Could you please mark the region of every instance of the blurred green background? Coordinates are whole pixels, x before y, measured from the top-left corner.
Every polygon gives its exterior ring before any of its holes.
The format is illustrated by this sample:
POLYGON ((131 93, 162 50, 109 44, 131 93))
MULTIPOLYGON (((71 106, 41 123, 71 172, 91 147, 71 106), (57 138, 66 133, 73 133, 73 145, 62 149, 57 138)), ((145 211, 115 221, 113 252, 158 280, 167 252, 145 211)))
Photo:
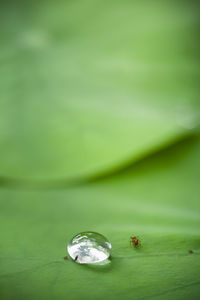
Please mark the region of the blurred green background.
POLYGON ((81 299, 96 300, 104 298, 111 299, 199 299, 200 289, 200 212, 199 194, 200 162, 200 144, 199 131, 200 117, 199 82, 200 76, 199 45, 200 2, 179 0, 141 1, 67 0, 29 1, 0 1, 0 209, 1 238, 0 243, 0 299, 81 299), (106 236, 113 245, 111 263, 105 266, 84 266, 65 259, 67 243, 76 233, 87 230, 96 231, 106 236), (137 249, 130 247, 130 235, 140 236, 142 246, 137 249))

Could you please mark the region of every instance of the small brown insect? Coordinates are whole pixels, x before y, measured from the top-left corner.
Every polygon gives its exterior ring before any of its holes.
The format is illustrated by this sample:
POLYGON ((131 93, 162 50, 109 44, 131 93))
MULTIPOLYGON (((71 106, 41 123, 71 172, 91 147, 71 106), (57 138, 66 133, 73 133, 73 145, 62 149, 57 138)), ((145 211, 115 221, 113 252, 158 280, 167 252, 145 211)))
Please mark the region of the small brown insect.
POLYGON ((187 252, 192 254, 194 252, 191 250, 187 250, 189 251, 187 252))
POLYGON ((66 256, 65 255, 64 260, 68 260, 68 257, 66 256))
POLYGON ((78 254, 75 258, 75 261, 79 260, 78 259, 78 254))
POLYGON ((139 239, 135 236, 131 236, 130 240, 130 244, 136 246, 134 247, 138 247, 140 244, 140 243, 139 239))

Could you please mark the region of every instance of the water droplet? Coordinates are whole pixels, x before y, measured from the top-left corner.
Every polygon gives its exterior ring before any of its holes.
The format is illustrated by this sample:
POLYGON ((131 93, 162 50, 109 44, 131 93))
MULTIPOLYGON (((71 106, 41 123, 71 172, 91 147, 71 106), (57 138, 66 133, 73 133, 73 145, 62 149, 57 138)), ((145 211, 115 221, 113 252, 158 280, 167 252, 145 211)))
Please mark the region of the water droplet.
POLYGON ((104 261, 108 259, 110 255, 111 251, 111 245, 109 241, 102 235, 98 233, 94 232, 83 232, 78 234, 74 237, 72 239, 69 243, 67 249, 69 254, 72 259, 78 263, 83 264, 99 263, 104 261))

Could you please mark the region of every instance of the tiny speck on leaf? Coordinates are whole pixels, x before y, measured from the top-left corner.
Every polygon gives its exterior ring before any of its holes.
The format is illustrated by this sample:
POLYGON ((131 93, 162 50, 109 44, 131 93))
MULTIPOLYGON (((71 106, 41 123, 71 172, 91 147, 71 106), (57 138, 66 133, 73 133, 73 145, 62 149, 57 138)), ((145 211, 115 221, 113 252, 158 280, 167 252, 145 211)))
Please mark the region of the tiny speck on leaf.
POLYGON ((75 261, 79 260, 78 259, 78 254, 75 258, 75 261))
POLYGON ((65 255, 64 260, 68 260, 68 257, 66 256, 65 255))
POLYGON ((187 250, 189 251, 187 252, 192 254, 194 252, 191 250, 187 250))
POLYGON ((139 239, 135 236, 131 236, 130 240, 130 244, 137 248, 140 244, 140 243, 139 239))

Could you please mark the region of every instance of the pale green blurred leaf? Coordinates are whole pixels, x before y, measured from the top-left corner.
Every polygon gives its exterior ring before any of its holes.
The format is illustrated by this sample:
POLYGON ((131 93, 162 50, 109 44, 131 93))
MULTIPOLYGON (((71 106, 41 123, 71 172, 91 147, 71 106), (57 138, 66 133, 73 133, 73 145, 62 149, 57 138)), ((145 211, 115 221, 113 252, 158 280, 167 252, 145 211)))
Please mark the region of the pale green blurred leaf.
POLYGON ((1 176, 26 179, 73 178, 101 173, 138 158, 162 145, 166 144, 193 129, 199 124, 198 100, 199 96, 199 49, 197 37, 197 30, 199 22, 198 7, 185 2, 175 1, 154 2, 150 1, 127 1, 36 1, 16 3, 3 3, 0 15, 1 36, 0 67, 0 154, 1 176))

